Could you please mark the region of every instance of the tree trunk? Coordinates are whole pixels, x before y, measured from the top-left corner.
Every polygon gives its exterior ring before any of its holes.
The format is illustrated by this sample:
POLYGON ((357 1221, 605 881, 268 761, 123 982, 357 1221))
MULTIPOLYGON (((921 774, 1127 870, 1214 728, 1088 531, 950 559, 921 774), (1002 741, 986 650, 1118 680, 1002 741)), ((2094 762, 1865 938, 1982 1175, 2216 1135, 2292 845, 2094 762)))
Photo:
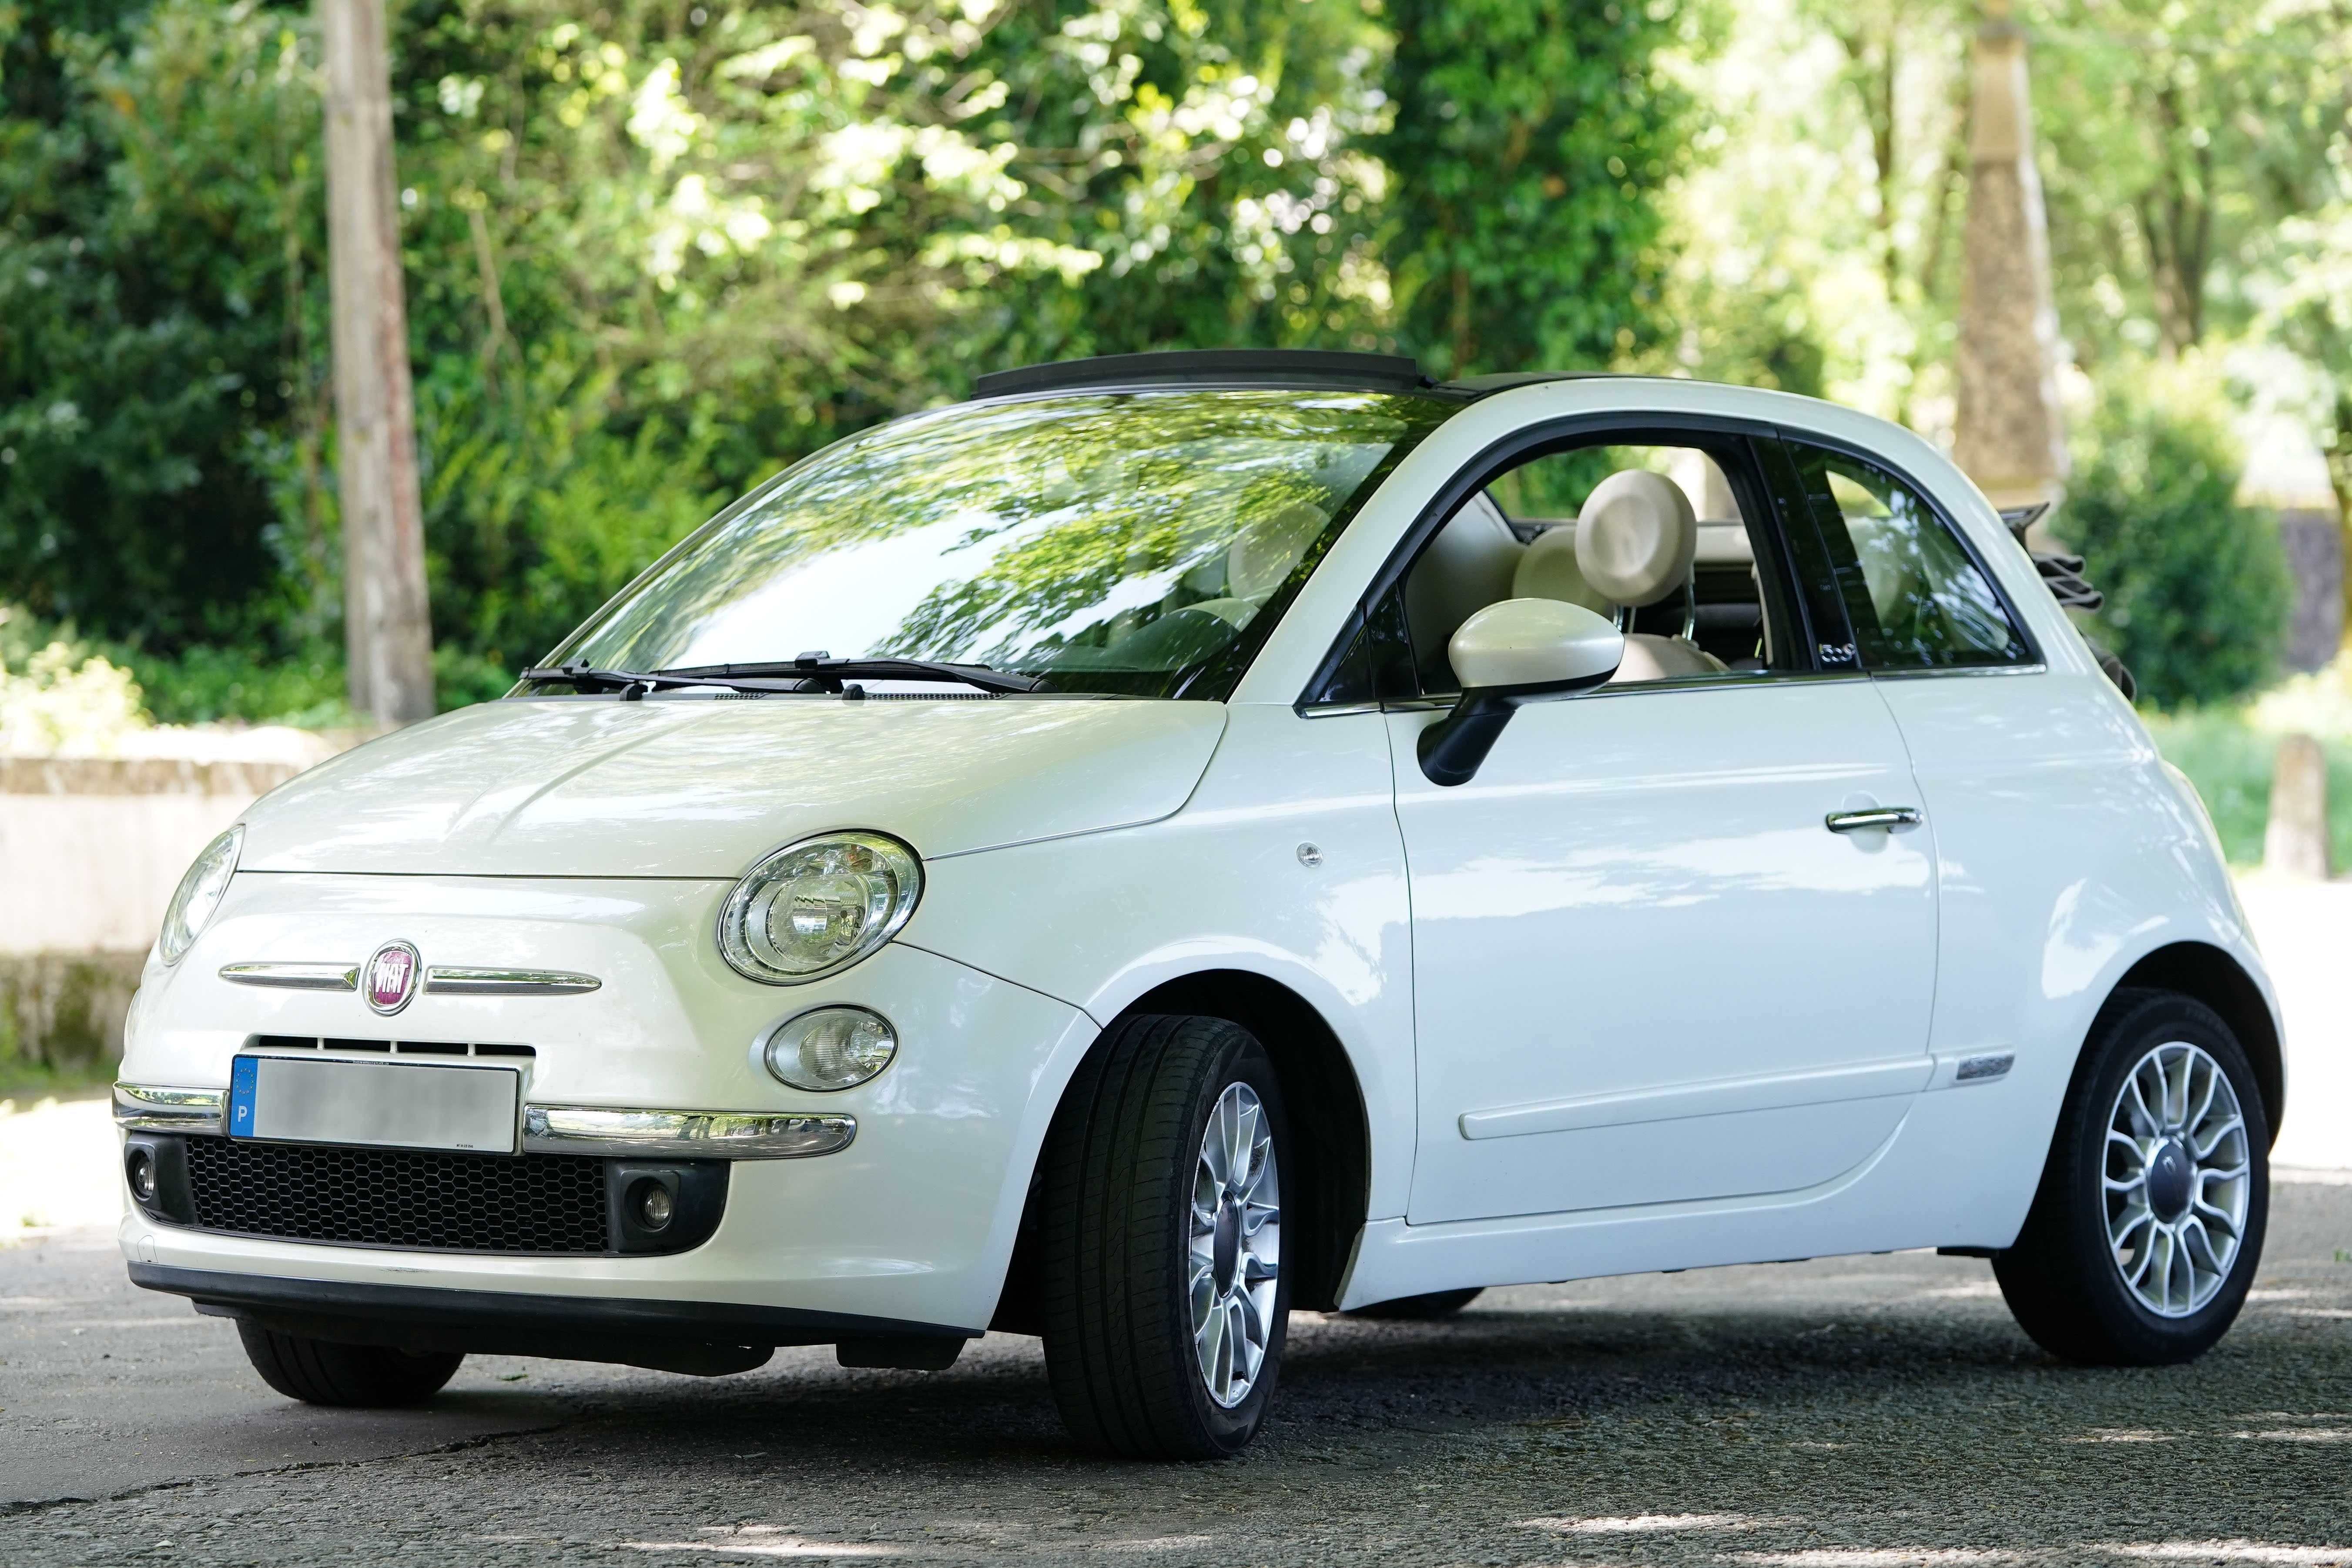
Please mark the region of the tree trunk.
POLYGON ((318 0, 324 50, 329 233, 338 466, 345 541, 345 591, 350 692, 353 707, 389 728, 428 718, 435 709, 420 496, 397 223, 384 0, 318 0))
POLYGON ((2276 874, 2305 880, 2326 880, 2332 874, 2327 814, 2326 758, 2317 742, 2308 735, 2292 734, 2282 738, 2278 747, 2264 845, 2264 868, 2276 874))
POLYGON ((2325 455, 2332 491, 2338 510, 2338 524, 2342 546, 2340 580, 2345 613, 2342 647, 2352 648, 2352 390, 2339 386, 2331 402, 2331 434, 2325 455))

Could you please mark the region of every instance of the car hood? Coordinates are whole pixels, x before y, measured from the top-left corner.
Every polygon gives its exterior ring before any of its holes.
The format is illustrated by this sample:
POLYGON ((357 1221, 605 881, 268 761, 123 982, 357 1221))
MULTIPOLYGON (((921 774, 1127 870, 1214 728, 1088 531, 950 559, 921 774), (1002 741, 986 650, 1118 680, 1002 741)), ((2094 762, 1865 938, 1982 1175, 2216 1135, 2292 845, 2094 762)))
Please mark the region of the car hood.
POLYGON ((928 858, 1150 821, 1176 812, 1199 781, 1223 728, 1223 705, 1199 701, 1044 700, 854 700, 790 698, 756 700, 501 700, 397 731, 331 760, 277 789, 248 811, 241 869, 263 871, 736 879, 766 849, 830 828, 869 828, 896 835, 928 858))

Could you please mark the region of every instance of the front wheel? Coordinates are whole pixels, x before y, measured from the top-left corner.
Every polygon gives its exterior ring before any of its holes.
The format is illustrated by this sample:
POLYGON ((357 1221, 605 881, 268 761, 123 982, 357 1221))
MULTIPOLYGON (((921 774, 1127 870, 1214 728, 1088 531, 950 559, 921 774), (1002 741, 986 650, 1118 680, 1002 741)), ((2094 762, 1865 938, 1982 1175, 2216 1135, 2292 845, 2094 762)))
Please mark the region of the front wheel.
POLYGON ((1147 1015, 1118 1024, 1077 1073, 1048 1139, 1041 1252, 1045 1345, 1050 1384, 1066 1426, 1087 1447, 1131 1458, 1221 1458, 1244 1447, 1262 1424, 1278 1373, 1286 1335, 1289 1284, 1283 1267, 1281 1194, 1290 1146, 1279 1083, 1265 1050, 1249 1032, 1223 1019, 1147 1015))
POLYGON ((2267 1218, 2269 1133, 2263 1103, 2245 1053, 2226 1023, 2202 1004, 2176 993, 2121 991, 2103 1008, 2061 1116, 2040 1190, 2015 1246, 1993 1258, 1996 1277, 2017 1321, 2040 1345, 2063 1359, 2087 1364, 2157 1365, 2192 1360, 2221 1338, 2242 1306, 2262 1251, 2267 1218))
POLYGON ((394 1407, 420 1404, 442 1388, 454 1374, 465 1357, 457 1352, 414 1354, 388 1347, 348 1344, 281 1332, 242 1321, 236 1326, 250 1363, 270 1388, 288 1397, 314 1405, 352 1407, 394 1407))

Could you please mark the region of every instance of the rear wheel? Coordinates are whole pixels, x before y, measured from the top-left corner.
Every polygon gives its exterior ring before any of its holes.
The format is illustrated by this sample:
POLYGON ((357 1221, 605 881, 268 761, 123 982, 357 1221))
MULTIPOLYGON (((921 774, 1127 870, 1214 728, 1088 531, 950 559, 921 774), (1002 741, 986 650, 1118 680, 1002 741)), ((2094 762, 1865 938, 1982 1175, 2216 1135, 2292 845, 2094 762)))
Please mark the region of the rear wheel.
POLYGON ((1450 1316, 1461 1310, 1483 1292, 1482 1288, 1469 1288, 1401 1298, 1375 1303, 1353 1310, 1346 1315, 1360 1318, 1402 1321, 1432 1321, 1450 1316))
POLYGON ((1278 1081, 1262 1046, 1244 1029, 1223 1019, 1147 1015, 1118 1024, 1074 1079, 1048 1142, 1041 1254, 1046 1364, 1055 1401, 1070 1431, 1085 1446, 1132 1458, 1221 1458, 1241 1450, 1257 1432, 1276 1385, 1285 1341, 1289 1289, 1281 1254, 1281 1194, 1290 1146, 1278 1081))
POLYGON ((414 1354, 388 1347, 347 1344, 280 1332, 240 1320, 237 1330, 251 1364, 270 1388, 289 1398, 315 1405, 351 1407, 392 1407, 420 1404, 446 1385, 465 1358, 460 1352, 414 1354))
POLYGON ((2202 1004, 2174 993, 2135 990, 2117 993, 2102 1012, 2060 1120, 2040 1190, 2015 1246, 1994 1258, 1995 1275, 2020 1326, 2052 1354, 2085 1364, 2162 1364, 2189 1361, 2219 1341, 2241 1310, 2261 1254, 2267 1221, 2269 1131, 2259 1089, 2245 1054, 2226 1023, 2202 1004))

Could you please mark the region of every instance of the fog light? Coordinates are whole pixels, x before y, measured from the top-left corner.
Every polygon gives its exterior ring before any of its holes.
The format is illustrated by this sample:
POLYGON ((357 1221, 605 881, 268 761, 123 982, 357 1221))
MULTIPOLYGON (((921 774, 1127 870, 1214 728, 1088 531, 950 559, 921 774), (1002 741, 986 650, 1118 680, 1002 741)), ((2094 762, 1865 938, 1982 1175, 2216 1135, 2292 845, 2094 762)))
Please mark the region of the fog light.
POLYGON ((871 1079, 891 1063, 898 1045, 894 1030, 888 1021, 866 1008, 839 1005, 818 1008, 788 1020, 775 1028, 763 1046, 762 1058, 769 1071, 782 1083, 801 1089, 824 1092, 848 1089, 871 1079))
POLYGON ((669 1190, 658 1182, 647 1182, 640 1190, 636 1204, 639 1222, 646 1229, 657 1231, 666 1227, 675 1213, 675 1200, 669 1190))
POLYGON ((127 1177, 133 1194, 142 1204, 152 1202, 156 1194, 155 1167, 152 1152, 143 1147, 133 1147, 128 1152, 126 1162, 127 1177))

